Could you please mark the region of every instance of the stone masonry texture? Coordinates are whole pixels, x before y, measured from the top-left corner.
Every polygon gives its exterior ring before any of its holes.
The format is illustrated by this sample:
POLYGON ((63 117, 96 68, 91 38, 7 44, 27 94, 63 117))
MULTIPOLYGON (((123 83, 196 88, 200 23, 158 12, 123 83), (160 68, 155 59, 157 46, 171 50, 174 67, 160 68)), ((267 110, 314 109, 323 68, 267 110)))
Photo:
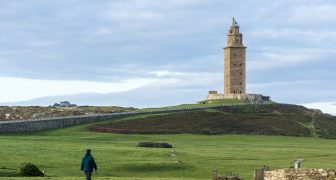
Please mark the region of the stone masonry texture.
POLYGON ((292 168, 290 169, 280 169, 269 171, 265 171, 264 176, 264 180, 336 180, 336 169, 315 168, 304 168, 296 170, 297 169, 292 168))
POLYGON ((243 44, 243 40, 242 35, 239 31, 239 27, 234 18, 228 33, 227 38, 227 45, 224 49, 224 95, 239 94, 246 94, 246 48, 243 44))

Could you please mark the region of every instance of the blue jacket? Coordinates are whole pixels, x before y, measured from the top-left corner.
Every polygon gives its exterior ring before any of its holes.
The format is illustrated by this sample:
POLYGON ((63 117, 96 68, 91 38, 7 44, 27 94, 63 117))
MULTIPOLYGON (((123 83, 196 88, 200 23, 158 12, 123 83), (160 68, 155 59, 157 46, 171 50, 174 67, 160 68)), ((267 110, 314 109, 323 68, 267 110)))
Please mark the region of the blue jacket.
POLYGON ((97 166, 94 159, 91 155, 91 154, 86 153, 82 160, 81 166, 81 170, 85 172, 93 172, 93 169, 97 170, 97 166))

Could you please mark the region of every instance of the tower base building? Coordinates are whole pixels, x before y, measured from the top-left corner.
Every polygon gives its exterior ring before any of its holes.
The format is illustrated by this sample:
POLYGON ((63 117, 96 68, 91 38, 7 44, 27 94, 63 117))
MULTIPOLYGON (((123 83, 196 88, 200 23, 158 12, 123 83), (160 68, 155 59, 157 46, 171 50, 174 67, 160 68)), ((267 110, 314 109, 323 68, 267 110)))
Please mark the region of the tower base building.
POLYGON ((213 100, 228 99, 237 99, 250 102, 261 102, 270 101, 270 97, 269 96, 265 96, 261 94, 218 94, 217 91, 211 90, 206 97, 206 100, 209 101, 213 100))

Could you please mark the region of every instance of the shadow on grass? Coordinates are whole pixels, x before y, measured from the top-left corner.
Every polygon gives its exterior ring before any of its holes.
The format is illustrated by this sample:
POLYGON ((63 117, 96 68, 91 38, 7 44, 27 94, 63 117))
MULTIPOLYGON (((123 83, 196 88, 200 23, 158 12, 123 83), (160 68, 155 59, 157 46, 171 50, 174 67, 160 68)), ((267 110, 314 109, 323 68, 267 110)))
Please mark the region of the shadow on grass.
POLYGON ((18 169, 12 169, 4 167, 0 167, 0 177, 21 177, 21 175, 19 173, 18 169))

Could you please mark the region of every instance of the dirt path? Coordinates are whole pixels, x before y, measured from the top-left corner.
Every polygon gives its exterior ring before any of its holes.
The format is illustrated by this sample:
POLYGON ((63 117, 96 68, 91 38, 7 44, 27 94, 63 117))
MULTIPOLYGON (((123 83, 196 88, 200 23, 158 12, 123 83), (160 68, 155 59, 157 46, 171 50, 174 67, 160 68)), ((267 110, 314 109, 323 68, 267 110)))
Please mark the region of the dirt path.
POLYGON ((309 126, 309 128, 311 132, 312 137, 318 137, 317 132, 316 134, 316 130, 314 124, 314 123, 316 119, 316 115, 315 112, 312 116, 312 120, 309 126))

